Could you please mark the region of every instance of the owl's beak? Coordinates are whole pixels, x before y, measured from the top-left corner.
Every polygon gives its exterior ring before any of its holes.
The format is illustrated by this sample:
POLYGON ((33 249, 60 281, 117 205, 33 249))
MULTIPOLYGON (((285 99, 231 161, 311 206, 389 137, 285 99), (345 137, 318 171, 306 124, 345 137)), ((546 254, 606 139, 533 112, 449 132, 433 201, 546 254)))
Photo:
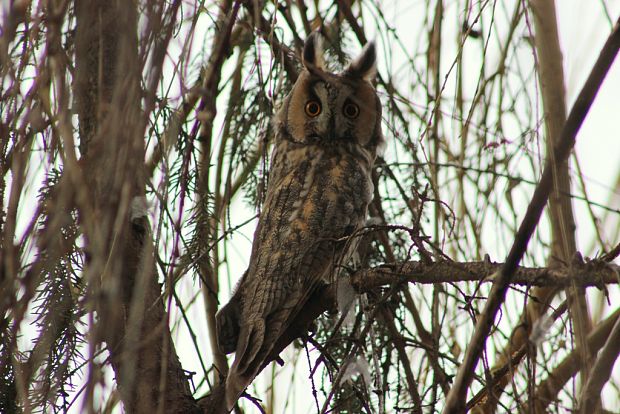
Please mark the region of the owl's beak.
POLYGON ((332 116, 329 119, 329 126, 327 130, 327 137, 330 141, 334 141, 338 139, 337 135, 336 134, 336 129, 335 118, 336 117, 332 116))

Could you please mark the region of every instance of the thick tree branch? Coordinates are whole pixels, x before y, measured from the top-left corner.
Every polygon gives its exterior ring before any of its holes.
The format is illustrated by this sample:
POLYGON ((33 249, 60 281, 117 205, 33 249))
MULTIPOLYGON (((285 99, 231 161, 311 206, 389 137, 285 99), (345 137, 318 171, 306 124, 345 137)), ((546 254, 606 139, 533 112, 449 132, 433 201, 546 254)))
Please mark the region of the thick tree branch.
MULTIPOLYGON (((86 184, 75 190, 87 194, 93 205, 93 212, 78 204, 80 222, 86 242, 87 260, 84 272, 97 316, 96 328, 91 333, 92 353, 102 341, 106 344, 125 411, 133 413, 191 413, 197 410, 187 379, 176 354, 168 325, 168 316, 164 306, 154 262, 154 249, 144 208, 139 205, 145 194, 144 160, 144 126, 141 108, 140 70, 137 31, 137 4, 131 3, 98 1, 94 2, 78 1, 76 5, 77 36, 76 53, 76 96, 80 126, 80 145, 84 157, 80 161, 86 184)), ((86 395, 91 399, 97 382, 94 368, 90 367, 86 395)))
MULTIPOLYGON (((428 263, 421 261, 413 261, 404 263, 387 264, 375 268, 359 271, 352 275, 351 280, 352 285, 359 293, 381 286, 396 282, 407 282, 425 284, 467 282, 493 282, 498 276, 501 269, 506 264, 485 262, 468 262, 460 263, 447 261, 428 263)), ((515 285, 530 286, 561 287, 569 286, 573 283, 581 287, 597 286, 601 288, 605 284, 615 284, 620 283, 616 272, 620 270, 620 266, 597 261, 593 261, 582 265, 553 269, 520 267, 516 269, 510 282, 515 285)))
POLYGON ((547 202, 552 188, 553 164, 552 159, 557 163, 562 163, 567 159, 575 143, 576 136, 585 118, 603 80, 615 58, 620 47, 620 21, 619 21, 605 44, 593 69, 578 97, 563 128, 557 145, 546 161, 542 176, 532 198, 505 263, 501 269, 491 291, 484 309, 479 318, 473 335, 468 346, 464 359, 457 373, 455 381, 446 399, 443 413, 462 413, 465 409, 466 395, 484 346, 493 326, 497 312, 504 300, 508 287, 520 261, 524 255, 531 237, 538 223, 543 210, 547 202))
MULTIPOLYGON (((404 263, 382 265, 378 267, 358 271, 351 276, 351 284, 358 293, 364 293, 377 288, 391 286, 395 284, 416 283, 426 284, 468 282, 476 281, 483 282, 491 282, 503 265, 498 263, 480 262, 459 263, 446 261, 433 263, 412 261, 404 263)), ((518 285, 555 286, 570 286, 574 280, 578 286, 601 286, 606 283, 620 283, 617 276, 618 266, 597 262, 591 262, 584 265, 578 270, 568 268, 552 270, 545 268, 517 268, 511 283, 518 285)), ((325 311, 337 312, 337 283, 321 286, 312 296, 307 304, 275 346, 273 352, 265 365, 279 358, 279 354, 295 339, 306 336, 311 323, 325 311)), ((202 407, 207 407, 205 412, 219 412, 224 384, 219 384, 200 403, 202 407)))
MULTIPOLYGON (((545 142, 547 153, 551 153, 566 120, 564 76, 563 69, 563 58, 559 42, 555 5, 553 0, 531 0, 530 5, 533 13, 535 28, 534 38, 540 87, 545 119, 545 142)), ((563 265, 570 262, 576 250, 575 231, 576 227, 572 208, 570 192, 571 186, 568 166, 568 162, 554 164, 554 189, 550 196, 548 213, 551 230, 551 251, 547 262, 551 268, 563 265)), ((510 361, 513 355, 526 345, 532 328, 544 310, 542 306, 561 290, 551 286, 543 286, 531 290, 531 296, 537 300, 529 300, 517 325, 510 337, 510 341, 500 355, 492 371, 510 361)), ((573 286, 564 286, 571 305, 570 312, 579 346, 582 351, 582 357, 586 362, 589 353, 585 339, 591 325, 583 287, 573 286)), ((504 388, 510 381, 516 370, 509 370, 500 380, 494 391, 497 397, 501 394, 504 388)), ((482 411, 489 413, 495 411, 498 398, 486 398, 482 411)))

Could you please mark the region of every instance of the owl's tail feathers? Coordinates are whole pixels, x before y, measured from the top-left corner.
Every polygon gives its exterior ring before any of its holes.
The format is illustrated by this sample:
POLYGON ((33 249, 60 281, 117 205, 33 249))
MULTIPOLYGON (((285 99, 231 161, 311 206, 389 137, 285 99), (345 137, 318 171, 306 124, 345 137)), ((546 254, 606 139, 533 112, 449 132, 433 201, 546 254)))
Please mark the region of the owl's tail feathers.
POLYGON ((241 393, 249 386, 258 372, 263 362, 256 359, 263 344, 265 336, 265 322, 262 318, 247 325, 242 326, 240 332, 237 344, 237 348, 235 356, 235 360, 229 372, 226 382, 226 402, 228 410, 232 410, 241 393))

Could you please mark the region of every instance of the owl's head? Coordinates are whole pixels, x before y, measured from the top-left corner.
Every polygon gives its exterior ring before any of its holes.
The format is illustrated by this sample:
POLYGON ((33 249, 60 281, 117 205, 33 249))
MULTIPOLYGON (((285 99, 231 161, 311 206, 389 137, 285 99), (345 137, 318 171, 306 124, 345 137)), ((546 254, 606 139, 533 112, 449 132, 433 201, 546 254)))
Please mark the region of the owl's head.
POLYGON ((337 74, 328 72, 324 67, 321 37, 315 31, 307 39, 302 53, 304 67, 290 93, 276 116, 278 126, 288 139, 296 143, 332 146, 356 144, 368 150, 374 156, 383 143, 381 128, 381 104, 372 83, 376 74, 376 55, 374 43, 368 43, 357 58, 351 62, 343 72, 337 74))

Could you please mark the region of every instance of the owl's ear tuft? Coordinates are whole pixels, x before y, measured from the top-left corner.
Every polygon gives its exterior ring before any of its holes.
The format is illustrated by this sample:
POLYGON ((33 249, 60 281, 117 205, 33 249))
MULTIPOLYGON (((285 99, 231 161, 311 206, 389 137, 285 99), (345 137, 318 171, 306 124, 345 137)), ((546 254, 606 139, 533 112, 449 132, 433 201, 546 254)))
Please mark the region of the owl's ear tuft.
POLYGON ((306 40, 303 51, 303 63, 306 68, 311 72, 318 70, 324 70, 323 52, 322 42, 322 38, 319 32, 315 31, 316 32, 312 32, 306 40))
POLYGON ((344 74, 351 77, 360 78, 369 81, 373 81, 376 75, 376 48, 374 42, 368 42, 365 46, 359 56, 353 61, 350 64, 345 71, 344 74))

